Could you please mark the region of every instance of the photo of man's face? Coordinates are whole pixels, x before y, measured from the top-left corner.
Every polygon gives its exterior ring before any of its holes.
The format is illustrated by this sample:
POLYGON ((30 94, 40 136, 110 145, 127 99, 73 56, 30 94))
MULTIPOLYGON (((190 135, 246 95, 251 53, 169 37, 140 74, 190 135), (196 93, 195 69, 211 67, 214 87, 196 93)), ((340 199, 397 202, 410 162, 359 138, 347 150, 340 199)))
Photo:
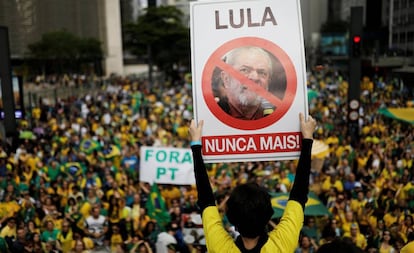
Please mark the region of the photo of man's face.
MULTIPOLYGON (((265 51, 256 47, 248 47, 244 48, 239 48, 232 51, 226 56, 226 62, 231 65, 238 71, 252 81, 263 88, 268 90, 271 68, 271 59, 265 51)), ((255 92, 250 89, 235 78, 224 71, 222 71, 221 76, 223 83, 224 89, 228 90, 227 97, 230 103, 237 106, 246 107, 252 106, 253 107, 260 106, 262 98, 255 92)))
POLYGON ((246 84, 246 78, 244 82, 238 77, 228 71, 219 69, 214 72, 216 76, 215 81, 220 84, 212 87, 219 87, 215 91, 219 106, 228 114, 235 118, 246 120, 254 120, 262 118, 274 111, 275 107, 268 103, 258 92, 252 84, 256 85, 264 92, 274 92, 270 90, 272 78, 272 73, 274 73, 274 65, 275 59, 268 51, 256 46, 246 46, 233 49, 224 55, 222 59, 227 65, 249 80, 250 85, 246 84))

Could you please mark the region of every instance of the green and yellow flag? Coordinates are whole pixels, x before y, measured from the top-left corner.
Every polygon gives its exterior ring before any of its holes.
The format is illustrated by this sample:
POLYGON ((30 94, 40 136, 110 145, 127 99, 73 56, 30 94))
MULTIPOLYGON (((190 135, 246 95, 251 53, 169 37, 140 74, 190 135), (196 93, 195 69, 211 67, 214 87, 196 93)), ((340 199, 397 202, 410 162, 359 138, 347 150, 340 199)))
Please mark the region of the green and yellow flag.
POLYGON ((86 155, 90 155, 93 151, 102 149, 100 143, 94 140, 90 139, 83 139, 80 144, 79 148, 82 153, 83 151, 86 155))
POLYGON ((166 205, 165 201, 160 192, 158 188, 158 185, 154 182, 151 188, 151 191, 148 198, 146 205, 147 210, 149 217, 156 220, 158 225, 162 228, 163 228, 170 222, 171 218, 166 205))
POLYGON ((410 124, 414 124, 414 108, 408 108, 410 107, 406 108, 382 108, 378 110, 378 114, 379 113, 387 117, 406 122, 410 124))
MULTIPOLYGON (((305 205, 305 209, 304 214, 307 216, 331 216, 331 214, 328 209, 312 191, 308 195, 308 200, 306 204, 305 205)), ((282 216, 287 203, 289 197, 289 193, 271 193, 272 199, 271 198, 272 205, 274 212, 274 216, 273 214, 272 218, 278 218, 282 216)))

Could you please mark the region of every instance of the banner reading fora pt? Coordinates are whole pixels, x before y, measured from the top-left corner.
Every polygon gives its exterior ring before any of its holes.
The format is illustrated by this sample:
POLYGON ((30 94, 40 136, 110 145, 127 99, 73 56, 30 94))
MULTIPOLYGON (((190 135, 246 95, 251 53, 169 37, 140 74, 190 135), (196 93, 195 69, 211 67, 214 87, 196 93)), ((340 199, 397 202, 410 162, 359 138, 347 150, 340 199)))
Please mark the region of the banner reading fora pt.
POLYGON ((301 15, 299 0, 286 1, 280 0, 205 1, 195 1, 190 3, 191 27, 191 39, 194 116, 196 121, 205 120, 202 139, 204 162, 250 161, 294 159, 298 158, 301 144, 299 113, 308 113, 305 57, 301 15))
POLYGON ((160 184, 189 185, 195 184, 195 178, 193 168, 193 162, 191 149, 164 147, 159 147, 141 146, 140 171, 140 181, 152 183, 153 182, 160 184))

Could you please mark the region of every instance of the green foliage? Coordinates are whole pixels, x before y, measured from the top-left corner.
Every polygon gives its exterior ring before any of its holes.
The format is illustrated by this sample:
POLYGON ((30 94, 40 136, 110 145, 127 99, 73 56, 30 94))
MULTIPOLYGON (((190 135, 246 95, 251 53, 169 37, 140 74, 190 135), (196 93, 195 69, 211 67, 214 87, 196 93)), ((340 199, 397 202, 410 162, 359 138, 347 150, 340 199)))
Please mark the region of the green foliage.
POLYGON ((162 6, 160 7, 151 7, 147 9, 145 14, 139 17, 136 23, 127 24, 124 28, 124 43, 125 48, 138 57, 144 58, 158 66, 159 69, 168 73, 172 70, 174 65, 179 66, 184 66, 188 67, 189 63, 190 45, 189 30, 182 22, 183 13, 175 7, 169 6, 162 6))
POLYGON ((29 45, 28 47, 29 51, 29 57, 32 62, 42 65, 43 69, 47 69, 52 72, 60 73, 65 72, 76 72, 80 71, 79 67, 83 64, 95 63, 103 58, 103 53, 100 41, 94 38, 80 38, 65 30, 57 31, 43 34, 41 40, 29 45))

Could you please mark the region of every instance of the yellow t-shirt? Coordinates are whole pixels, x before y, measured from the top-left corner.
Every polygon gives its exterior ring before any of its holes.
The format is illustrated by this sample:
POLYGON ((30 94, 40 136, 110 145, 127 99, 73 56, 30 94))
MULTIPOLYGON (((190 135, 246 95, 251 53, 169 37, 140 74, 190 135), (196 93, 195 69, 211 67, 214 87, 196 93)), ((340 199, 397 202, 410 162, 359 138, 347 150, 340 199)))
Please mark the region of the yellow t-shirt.
POLYGON ((57 236, 57 239, 60 243, 63 253, 70 252, 71 248, 72 250, 73 240, 73 235, 72 231, 69 230, 66 236, 63 235, 62 232, 59 232, 57 236))
POLYGON ((344 234, 344 237, 348 237, 351 238, 356 246, 362 249, 365 249, 367 247, 367 243, 366 239, 363 234, 359 233, 357 234, 355 238, 353 238, 349 232, 348 232, 344 234))
MULTIPOLYGON (((304 215, 302 207, 297 201, 288 201, 283 215, 279 223, 274 230, 270 231, 268 235, 269 237, 266 243, 262 247, 260 252, 268 252, 274 253, 281 252, 285 253, 290 252, 294 252, 298 244, 299 236, 304 220, 304 215)), ((217 206, 210 206, 203 210, 202 219, 208 253, 232 252, 239 253, 240 251, 232 238, 228 233, 223 226, 222 220, 219 212, 217 206)))
POLYGON ((4 226, 0 233, 0 237, 4 238, 7 237, 12 237, 16 238, 16 227, 14 227, 12 228, 6 225, 5 228, 4 226))
POLYGON ((323 182, 322 186, 322 190, 326 192, 330 190, 331 186, 332 187, 336 188, 339 192, 343 192, 343 185, 341 181, 336 179, 334 183, 331 183, 330 178, 330 176, 328 176, 323 182))
POLYGON ((111 252, 116 252, 117 247, 122 245, 123 244, 123 240, 121 234, 115 234, 111 236, 110 240, 111 252))
POLYGON ((414 241, 412 241, 408 243, 400 250, 400 253, 410 253, 414 252, 414 241))

